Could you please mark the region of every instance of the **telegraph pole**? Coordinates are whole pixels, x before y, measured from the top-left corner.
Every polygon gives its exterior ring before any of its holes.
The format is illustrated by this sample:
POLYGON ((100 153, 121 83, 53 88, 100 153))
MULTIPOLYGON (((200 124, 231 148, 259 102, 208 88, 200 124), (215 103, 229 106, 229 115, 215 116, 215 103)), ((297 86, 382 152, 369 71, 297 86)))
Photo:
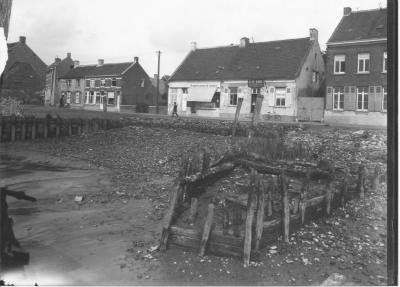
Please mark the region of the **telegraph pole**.
POLYGON ((158 57, 158 64, 157 81, 157 89, 156 106, 156 113, 159 114, 159 87, 160 71, 160 57, 161 51, 157 51, 158 57))

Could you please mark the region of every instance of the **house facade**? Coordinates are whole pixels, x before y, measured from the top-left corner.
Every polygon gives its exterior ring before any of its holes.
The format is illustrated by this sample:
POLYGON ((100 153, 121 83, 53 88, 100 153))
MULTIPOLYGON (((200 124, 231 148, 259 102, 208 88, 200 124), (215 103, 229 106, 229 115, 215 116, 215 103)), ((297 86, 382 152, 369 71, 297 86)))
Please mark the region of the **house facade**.
POLYGON ((21 101, 26 104, 43 104, 44 89, 47 66, 27 44, 26 41, 26 37, 21 36, 17 42, 7 44, 8 48, 8 59, 0 80, 0 97, 11 97, 21 101))
POLYGON ((327 44, 327 78, 325 116, 325 123, 338 123, 385 126, 387 121, 387 22, 387 9, 382 9, 359 11, 352 11, 350 7, 345 7, 343 16, 327 44))
POLYGON ((54 62, 48 68, 46 74, 46 81, 44 94, 45 100, 45 105, 54 106, 58 106, 60 99, 61 95, 60 88, 58 78, 64 76, 68 71, 74 67, 74 65, 79 65, 79 62, 77 61, 74 62, 71 56, 71 53, 67 53, 67 57, 62 60, 60 58, 56 57, 54 62))
POLYGON ((97 65, 77 66, 77 65, 63 76, 59 78, 60 86, 60 92, 65 104, 73 108, 81 108, 91 110, 104 110, 105 108, 110 111, 136 110, 137 105, 155 106, 155 98, 152 92, 152 85, 149 77, 139 63, 138 57, 134 57, 134 62, 104 64, 104 60, 99 59, 97 65))
POLYGON ((252 117, 258 95, 263 95, 263 100, 261 108, 261 118, 267 119, 271 116, 278 116, 281 121, 297 121, 299 116, 298 101, 302 97, 312 98, 319 103, 320 114, 315 120, 321 120, 323 116, 323 98, 317 98, 318 93, 325 76, 325 67, 318 41, 318 31, 310 28, 310 37, 268 42, 250 43, 249 38, 242 38, 239 45, 234 45, 222 47, 198 49, 193 42, 191 51, 173 74, 169 82, 168 109, 170 115, 175 101, 178 106, 178 115, 194 115, 212 117, 234 117, 239 98, 243 98, 240 117, 252 117))

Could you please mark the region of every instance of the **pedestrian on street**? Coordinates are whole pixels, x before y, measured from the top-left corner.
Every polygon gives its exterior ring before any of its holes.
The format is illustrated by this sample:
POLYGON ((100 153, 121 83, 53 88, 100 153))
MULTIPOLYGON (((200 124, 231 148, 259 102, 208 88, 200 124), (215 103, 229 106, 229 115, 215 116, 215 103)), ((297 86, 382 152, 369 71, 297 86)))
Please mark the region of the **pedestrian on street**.
POLYGON ((64 95, 62 95, 60 99, 60 103, 59 107, 61 108, 64 107, 64 95))
POLYGON ((175 101, 174 103, 172 116, 173 118, 175 114, 179 119, 179 115, 177 113, 177 105, 175 101))

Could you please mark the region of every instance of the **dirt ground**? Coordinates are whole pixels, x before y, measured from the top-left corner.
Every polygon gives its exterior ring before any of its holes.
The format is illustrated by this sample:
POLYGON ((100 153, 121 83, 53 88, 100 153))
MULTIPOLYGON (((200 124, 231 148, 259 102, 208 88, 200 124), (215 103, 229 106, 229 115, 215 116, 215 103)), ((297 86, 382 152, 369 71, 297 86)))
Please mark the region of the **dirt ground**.
MULTIPOLYGON (((346 285, 385 285, 387 281, 386 268, 386 186, 383 182, 378 190, 367 192, 365 200, 351 202, 343 209, 335 210, 331 217, 310 222, 291 236, 289 244, 278 243, 262 251, 261 257, 245 269, 240 259, 209 256, 199 257, 196 252, 185 251, 172 246, 164 254, 154 250, 158 243, 162 219, 168 205, 168 193, 171 188, 180 164, 180 156, 198 146, 207 146, 216 153, 225 150, 230 138, 179 130, 169 130, 131 127, 122 129, 60 139, 53 139, 3 144, 0 159, 1 186, 7 185, 16 190, 23 190, 39 200, 35 203, 9 200, 9 211, 14 220, 15 233, 22 245, 30 254, 30 263, 21 270, 11 270, 0 277, 7 283, 19 284, 96 285, 318 285, 334 272, 346 275, 346 285), (74 202, 75 197, 81 195, 85 197, 81 203, 74 202)), ((373 131, 369 139, 361 139, 355 157, 365 162, 381 163, 386 151, 379 146, 385 139, 385 132, 373 131)), ((329 140, 330 132, 336 136, 339 131, 312 131, 311 139, 321 137, 329 140)), ((344 130, 339 136, 353 135, 358 130, 344 130)), ((299 137, 308 132, 302 131, 292 136, 299 137)))

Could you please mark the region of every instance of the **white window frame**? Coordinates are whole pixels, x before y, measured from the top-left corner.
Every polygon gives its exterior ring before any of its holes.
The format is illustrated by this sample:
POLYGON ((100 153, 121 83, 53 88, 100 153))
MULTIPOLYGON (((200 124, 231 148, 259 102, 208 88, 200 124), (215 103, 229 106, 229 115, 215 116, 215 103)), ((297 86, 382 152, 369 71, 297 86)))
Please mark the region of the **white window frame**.
POLYGON ((357 87, 357 111, 368 111, 368 100, 369 92, 368 94, 369 87, 357 87), (361 97, 362 108, 360 110, 358 103, 359 105, 359 97, 361 97), (365 101, 367 106, 365 109, 365 101), (365 95, 367 99, 366 101, 365 99, 365 95))
POLYGON ((111 81, 111 87, 117 87, 117 79, 116 78, 112 78, 111 81), (115 82, 115 85, 113 85, 113 82, 115 82))
POLYGON ((69 104, 71 103, 71 92, 68 91, 66 95, 66 103, 69 104))
POLYGON ((93 91, 89 91, 89 104, 94 104, 96 103, 95 96, 95 92, 93 91))
POLYGON ((334 74, 345 74, 346 68, 346 55, 342 55, 344 54, 340 55, 335 55, 334 58, 334 74), (337 61, 339 63, 338 72, 336 69, 336 65, 337 61), (344 67, 343 71, 341 70, 342 66, 341 63, 344 62, 344 67))
POLYGON ((75 92, 75 104, 80 104, 80 92, 75 92))
POLYGON ((80 88, 80 79, 76 79, 75 81, 77 89, 78 88, 80 88))
POLYGON ((382 71, 383 73, 387 73, 387 52, 386 50, 383 54, 383 67, 382 71))
POLYGON ((71 80, 70 79, 66 81, 67 88, 71 88, 71 80))
POLYGON ((357 63, 358 63, 357 73, 362 74, 366 74, 370 73, 370 54, 368 53, 359 53, 358 55, 358 59, 357 63), (360 70, 360 61, 364 62, 363 63, 363 70, 360 70), (366 70, 366 62, 368 59, 368 70, 366 70))
POLYGON ((383 112, 387 112, 387 88, 383 87, 382 88, 382 110, 383 112), (386 95, 386 110, 384 107, 385 97, 386 95))
POLYGON ((101 79, 100 82, 100 87, 105 87, 106 85, 106 79, 101 79))
POLYGON ((333 87, 332 90, 332 96, 333 104, 332 106, 333 110, 339 111, 343 111, 344 109, 344 87, 333 87), (335 107, 335 102, 337 106, 335 107), (341 106, 342 104, 342 108, 341 106))
POLYGON ((93 87, 91 88, 95 87, 95 79, 90 79, 90 87, 93 87))
POLYGON ((237 106, 238 100, 238 87, 229 87, 229 105, 232 106, 237 106))
POLYGON ((275 87, 275 107, 285 107, 286 105, 286 87, 284 88, 277 87, 276 89, 275 87), (280 92, 281 91, 283 92, 280 92))

